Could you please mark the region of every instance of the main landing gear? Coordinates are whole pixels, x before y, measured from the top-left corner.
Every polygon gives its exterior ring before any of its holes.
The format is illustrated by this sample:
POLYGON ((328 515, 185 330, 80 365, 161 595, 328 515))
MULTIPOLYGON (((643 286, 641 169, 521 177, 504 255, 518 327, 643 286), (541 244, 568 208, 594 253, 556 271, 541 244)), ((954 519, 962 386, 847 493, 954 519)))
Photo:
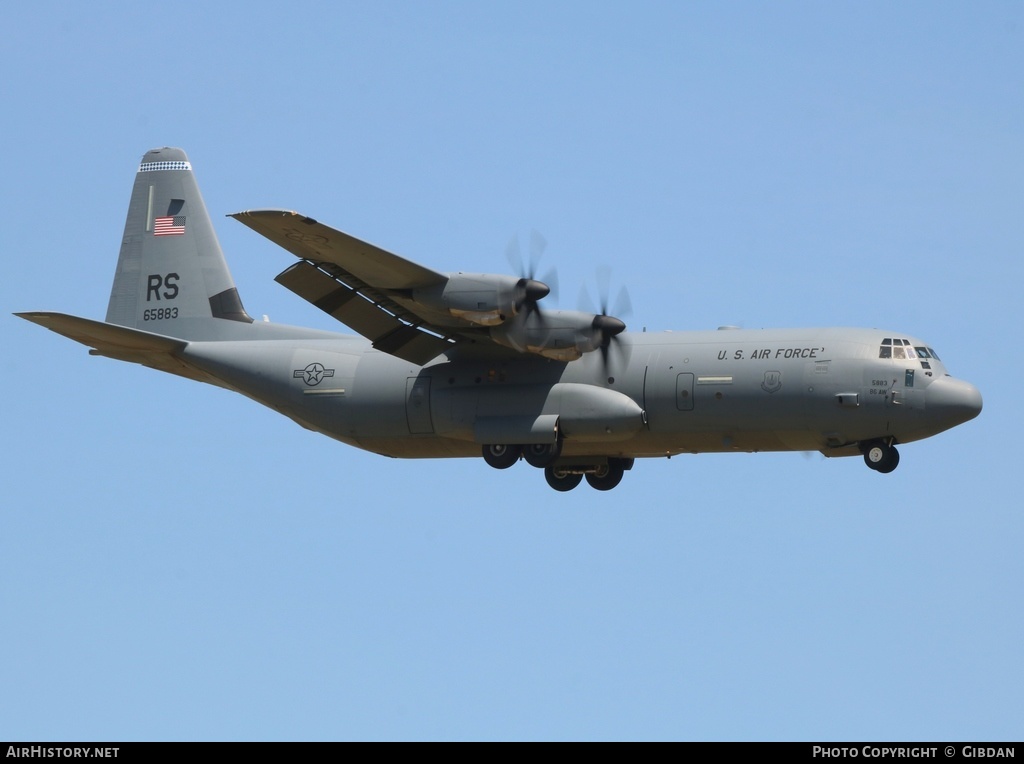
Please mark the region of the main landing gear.
POLYGON ((506 469, 514 465, 521 457, 530 465, 539 468, 545 468, 554 462, 561 454, 562 442, 559 438, 554 443, 521 445, 515 444, 487 444, 482 447, 482 455, 487 464, 497 469, 506 469))
POLYGON ((876 471, 884 474, 891 473, 899 464, 899 453, 891 440, 889 442, 878 440, 863 444, 864 459, 867 466, 876 471))
POLYGON ((483 445, 482 452, 483 458, 487 464, 496 469, 506 469, 514 465, 519 459, 522 452, 522 446, 517 445, 493 444, 483 445))
POLYGON ((634 463, 633 459, 608 457, 595 464, 568 464, 556 463, 562 451, 562 442, 560 438, 554 443, 521 445, 509 444, 490 444, 482 446, 482 455, 487 464, 497 469, 507 469, 517 462, 521 456, 530 465, 544 470, 546 482, 555 490, 565 492, 576 488, 585 478, 592 488, 602 491, 611 490, 621 482, 625 471, 631 469, 634 463))
POLYGON ((621 481, 626 470, 631 469, 634 459, 609 458, 606 464, 590 466, 574 465, 552 465, 545 468, 545 477, 549 485, 554 489, 562 492, 571 490, 580 484, 585 476, 589 485, 596 490, 607 491, 616 487, 621 481))

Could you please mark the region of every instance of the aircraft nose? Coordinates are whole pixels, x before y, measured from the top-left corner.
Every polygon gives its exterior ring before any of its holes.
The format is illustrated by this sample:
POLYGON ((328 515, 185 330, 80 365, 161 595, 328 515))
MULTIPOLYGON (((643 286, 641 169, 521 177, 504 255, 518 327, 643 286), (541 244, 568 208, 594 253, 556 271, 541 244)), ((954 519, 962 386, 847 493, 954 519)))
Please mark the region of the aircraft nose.
POLYGON ((982 397, 979 390, 968 382, 950 377, 942 377, 934 381, 928 386, 926 408, 930 415, 941 417, 946 426, 951 427, 975 418, 982 411, 982 397))

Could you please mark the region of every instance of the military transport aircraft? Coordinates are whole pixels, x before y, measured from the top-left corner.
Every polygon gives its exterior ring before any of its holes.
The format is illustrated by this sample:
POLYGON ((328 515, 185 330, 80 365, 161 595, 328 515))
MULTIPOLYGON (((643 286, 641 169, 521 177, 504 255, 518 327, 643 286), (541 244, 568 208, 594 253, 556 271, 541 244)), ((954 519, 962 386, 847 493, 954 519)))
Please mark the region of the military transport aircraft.
POLYGON ((140 364, 242 393, 309 428, 351 445, 387 456, 409 458, 478 457, 499 470, 523 461, 542 470, 551 488, 569 491, 584 479, 597 490, 613 489, 638 458, 704 452, 819 451, 827 456, 862 455, 869 468, 890 473, 900 460, 895 446, 931 436, 978 416, 982 398, 975 386, 951 376, 931 345, 904 332, 848 328, 627 333, 623 321, 609 314, 541 308, 550 287, 532 276, 434 271, 289 210, 254 210, 231 215, 299 258, 275 280, 363 336, 352 336, 252 320, 243 307, 183 150, 163 147, 146 153, 138 167, 105 322, 45 311, 16 314, 92 348, 91 353, 140 364))

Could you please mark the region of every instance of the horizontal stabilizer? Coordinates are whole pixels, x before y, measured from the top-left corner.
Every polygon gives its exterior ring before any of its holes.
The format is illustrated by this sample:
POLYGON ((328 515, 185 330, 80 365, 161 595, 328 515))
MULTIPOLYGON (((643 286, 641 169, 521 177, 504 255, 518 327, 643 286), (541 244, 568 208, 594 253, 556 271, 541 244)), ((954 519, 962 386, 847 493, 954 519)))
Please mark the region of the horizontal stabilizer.
POLYGON ((92 348, 93 353, 115 359, 139 364, 192 379, 222 386, 220 382, 182 362, 177 355, 188 345, 186 341, 144 331, 56 312, 25 312, 13 314, 92 348))

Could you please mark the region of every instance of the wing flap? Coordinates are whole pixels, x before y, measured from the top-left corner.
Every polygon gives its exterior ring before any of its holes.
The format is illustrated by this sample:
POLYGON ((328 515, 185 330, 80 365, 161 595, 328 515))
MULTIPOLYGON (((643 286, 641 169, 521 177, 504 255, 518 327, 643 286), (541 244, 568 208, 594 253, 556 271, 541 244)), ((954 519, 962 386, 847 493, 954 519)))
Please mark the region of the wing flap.
POLYGON ((375 348, 418 365, 424 364, 454 346, 449 340, 423 330, 410 321, 404 319, 381 301, 373 300, 372 294, 351 288, 308 261, 302 261, 290 267, 276 277, 276 281, 371 341, 375 348))

